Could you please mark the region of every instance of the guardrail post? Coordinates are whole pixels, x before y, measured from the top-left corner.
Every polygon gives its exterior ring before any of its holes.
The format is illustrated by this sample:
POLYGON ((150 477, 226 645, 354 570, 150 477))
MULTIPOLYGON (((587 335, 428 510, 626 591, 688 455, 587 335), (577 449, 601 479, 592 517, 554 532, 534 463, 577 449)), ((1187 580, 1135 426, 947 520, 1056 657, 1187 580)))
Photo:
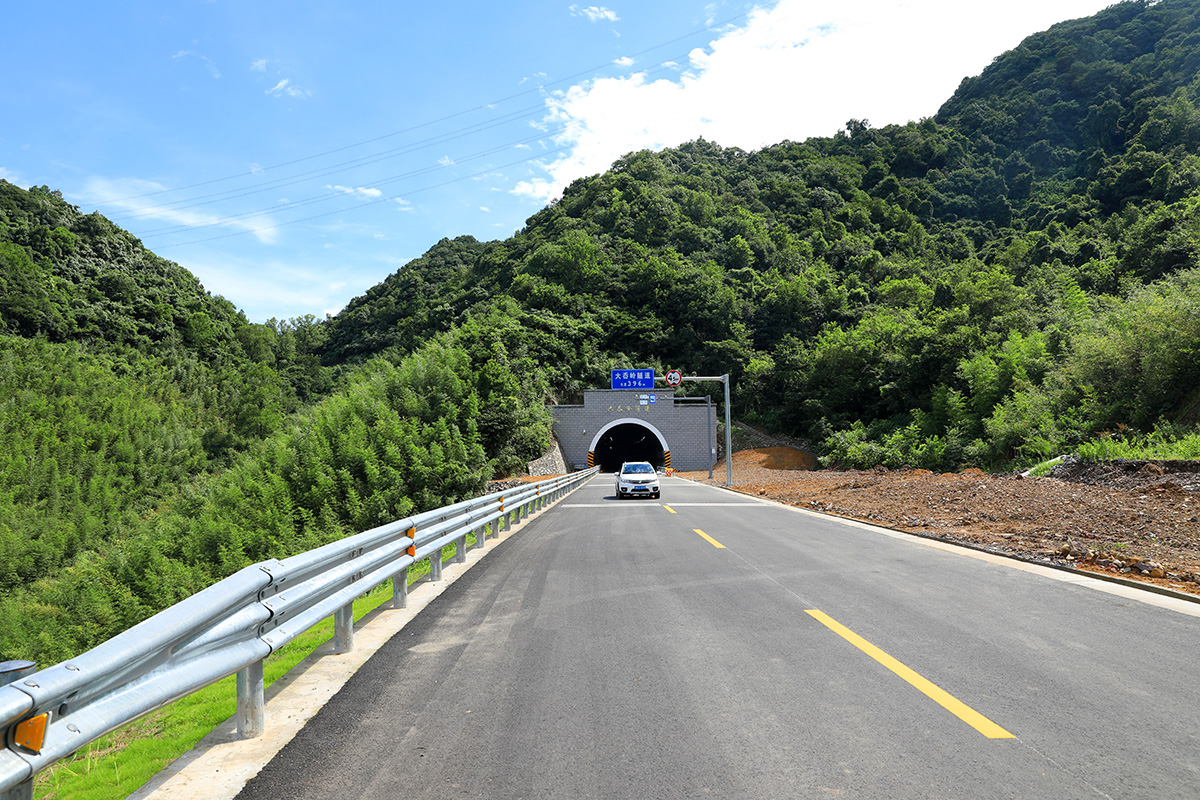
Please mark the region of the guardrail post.
POLYGON ((429 558, 430 564, 430 582, 436 582, 442 580, 442 554, 440 549, 435 552, 430 554, 429 558))
POLYGON ((33 780, 30 779, 6 791, 0 792, 0 800, 32 800, 33 796, 33 780))
POLYGON ((334 642, 335 653, 340 654, 351 652, 354 646, 353 609, 353 603, 349 603, 337 610, 334 615, 334 627, 335 631, 334 642))
POLYGON ((265 701, 264 696, 264 662, 260 659, 236 673, 236 695, 237 701, 236 720, 239 739, 249 739, 258 738, 263 734, 265 725, 264 718, 265 701))
POLYGON ((408 602, 408 568, 406 565, 402 570, 392 577, 393 585, 393 609, 400 609, 407 608, 408 602))

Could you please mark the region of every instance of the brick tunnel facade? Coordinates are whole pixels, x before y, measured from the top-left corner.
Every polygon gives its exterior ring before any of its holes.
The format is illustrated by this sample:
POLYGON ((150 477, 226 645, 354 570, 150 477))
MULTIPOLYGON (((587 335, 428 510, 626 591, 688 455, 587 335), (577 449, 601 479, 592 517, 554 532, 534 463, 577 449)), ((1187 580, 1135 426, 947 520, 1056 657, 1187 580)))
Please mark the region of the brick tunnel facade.
POLYGON ((553 417, 553 429, 569 468, 582 468, 597 465, 605 472, 614 471, 625 461, 648 461, 660 468, 672 468, 685 471, 710 469, 715 463, 718 433, 716 427, 716 405, 707 406, 704 398, 676 398, 672 389, 648 390, 590 390, 585 392, 583 404, 550 406, 553 417))

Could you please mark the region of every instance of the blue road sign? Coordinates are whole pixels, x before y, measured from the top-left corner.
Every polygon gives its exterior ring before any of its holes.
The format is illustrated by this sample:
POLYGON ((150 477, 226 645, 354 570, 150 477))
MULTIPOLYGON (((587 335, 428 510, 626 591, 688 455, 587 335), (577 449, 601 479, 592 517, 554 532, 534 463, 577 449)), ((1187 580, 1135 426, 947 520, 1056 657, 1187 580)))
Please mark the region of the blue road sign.
POLYGON ((615 390, 634 389, 654 389, 654 369, 621 369, 619 370, 611 370, 611 388, 615 390))

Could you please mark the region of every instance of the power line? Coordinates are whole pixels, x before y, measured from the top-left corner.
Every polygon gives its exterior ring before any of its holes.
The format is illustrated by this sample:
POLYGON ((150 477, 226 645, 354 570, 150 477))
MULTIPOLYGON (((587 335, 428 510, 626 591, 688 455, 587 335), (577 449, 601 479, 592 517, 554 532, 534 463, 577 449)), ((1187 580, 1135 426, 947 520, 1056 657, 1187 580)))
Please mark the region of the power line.
MULTIPOLYGON (((202 225, 188 225, 184 224, 143 232, 142 237, 166 236, 175 232, 195 230, 219 226, 267 214, 273 211, 283 211, 314 204, 318 202, 346 197, 348 193, 341 191, 334 191, 302 200, 289 202, 270 207, 219 218, 202 225)), ((547 133, 543 132, 535 136, 514 142, 501 144, 472 154, 454 159, 454 164, 466 163, 541 139, 547 133)), ((416 177, 445 169, 445 165, 437 164, 371 182, 373 188, 389 185, 416 177)), ((518 164, 565 149, 560 147, 554 150, 545 151, 513 163, 518 164)), ((553 133, 567 126, 549 131, 553 133)))
MULTIPOLYGON (((205 243, 250 234, 262 233, 284 227, 327 217, 342 213, 401 199, 398 195, 378 198, 358 205, 351 209, 341 209, 279 223, 255 229, 245 230, 208 238, 157 246, 160 249, 205 243)), ((550 155, 566 149, 564 146, 496 167, 492 167, 470 175, 460 176, 450 180, 406 192, 410 196, 462 181, 486 175, 492 171, 518 165, 546 155, 550 155)))
MULTIPOLYGON (((323 151, 260 168, 249 173, 244 171, 177 187, 170 187, 110 200, 109 202, 118 203, 201 187, 243 178, 250 175, 266 172, 321 158, 419 130, 502 104, 531 94, 544 92, 547 88, 574 81, 585 76, 593 75, 612 66, 614 62, 608 61, 603 64, 507 96, 401 129, 323 151)), ((635 58, 706 32, 729 25, 748 16, 752 12, 743 12, 636 52, 625 57, 635 58)), ((669 62, 660 62, 659 67, 669 62)))
MULTIPOLYGON (((150 218, 159 215, 163 210, 185 211, 225 200, 237 199, 297 184, 309 178, 335 175, 344 169, 365 166, 459 139, 531 116, 546 109, 544 105, 537 105, 511 112, 487 125, 465 127, 383 152, 276 180, 254 189, 237 189, 169 203, 119 218, 115 221, 150 218)), ((219 218, 199 225, 185 223, 141 232, 142 237, 166 236, 172 233, 219 226, 245 219, 343 197, 345 192, 335 191, 299 201, 290 201, 219 218)), ((557 134, 567 129, 569 124, 545 129, 534 136, 510 141, 488 149, 484 154, 491 154, 557 134)), ((440 165, 386 178, 369 181, 374 188, 444 168, 440 165)), ((654 74, 664 70, 676 63, 673 57, 644 71, 645 74, 654 74)), ((479 158, 479 153, 453 158, 453 163, 461 163, 479 158)), ((559 152, 564 148, 556 148, 553 152, 559 152)))
MULTIPOLYGON (((280 177, 255 186, 241 186, 172 201, 126 214, 125 219, 148 219, 169 212, 182 213, 220 202, 241 199, 320 178, 330 178, 339 188, 295 201, 285 201, 231 215, 201 220, 202 224, 181 223, 143 232, 142 236, 158 239, 209 228, 226 226, 352 196, 356 190, 341 187, 342 182, 354 184, 352 180, 336 178, 340 174, 462 139, 548 112, 543 102, 506 113, 483 124, 470 124, 380 151, 280 177)), ((586 76, 594 76, 614 63, 610 62, 483 104, 471 107, 397 130, 255 170, 254 175, 312 161, 389 139, 483 111, 535 93, 546 93, 547 88, 569 83, 586 76)), ((283 227, 398 200, 402 194, 412 195, 562 152, 566 146, 546 150, 508 164, 410 191, 377 198, 354 206, 256 228, 186 242, 156 246, 160 248, 202 243, 252 233, 261 233, 283 227)), ((450 164, 440 163, 369 181, 370 190, 431 174, 454 164, 466 163, 562 133, 569 125, 542 130, 534 136, 510 141, 468 155, 451 158, 450 164)), ((167 188, 111 201, 127 202, 245 178, 248 173, 242 172, 174 188, 167 188)), ((748 16, 750 12, 743 12, 714 24, 673 38, 627 56, 635 58, 711 30, 729 25, 748 16)), ((644 75, 653 75, 678 65, 678 60, 687 59, 685 52, 639 72, 644 75)))

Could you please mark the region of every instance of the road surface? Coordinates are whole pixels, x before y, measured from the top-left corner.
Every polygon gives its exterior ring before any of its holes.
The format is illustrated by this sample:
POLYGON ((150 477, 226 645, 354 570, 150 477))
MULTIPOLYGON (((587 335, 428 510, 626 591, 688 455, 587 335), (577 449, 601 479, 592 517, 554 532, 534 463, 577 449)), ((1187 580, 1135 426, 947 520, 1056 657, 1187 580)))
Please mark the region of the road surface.
POLYGON ((535 520, 461 578, 377 653, 238 796, 244 800, 430 798, 1200 798, 1200 618, 923 544, 915 540, 676 479, 664 479, 662 500, 616 501, 611 476, 601 475, 535 520))

